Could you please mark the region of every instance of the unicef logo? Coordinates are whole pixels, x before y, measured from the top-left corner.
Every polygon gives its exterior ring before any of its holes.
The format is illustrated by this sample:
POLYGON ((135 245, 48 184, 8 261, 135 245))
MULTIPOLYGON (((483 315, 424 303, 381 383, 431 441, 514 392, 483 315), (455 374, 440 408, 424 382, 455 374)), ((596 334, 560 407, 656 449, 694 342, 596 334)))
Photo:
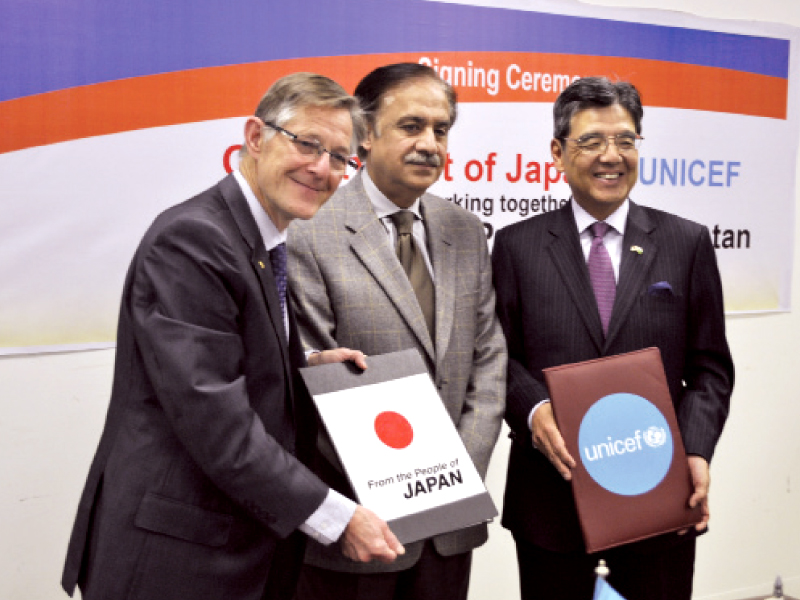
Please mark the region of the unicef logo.
POLYGON ((587 412, 580 426, 578 440, 581 461, 590 475, 600 486, 613 493, 629 496, 639 495, 650 491, 664 479, 672 463, 673 444, 668 425, 662 413, 650 402, 641 396, 625 393, 607 395, 597 401, 587 412))
POLYGON ((647 445, 653 448, 657 448, 665 444, 667 440, 667 431, 661 427, 651 426, 643 435, 643 439, 647 445))

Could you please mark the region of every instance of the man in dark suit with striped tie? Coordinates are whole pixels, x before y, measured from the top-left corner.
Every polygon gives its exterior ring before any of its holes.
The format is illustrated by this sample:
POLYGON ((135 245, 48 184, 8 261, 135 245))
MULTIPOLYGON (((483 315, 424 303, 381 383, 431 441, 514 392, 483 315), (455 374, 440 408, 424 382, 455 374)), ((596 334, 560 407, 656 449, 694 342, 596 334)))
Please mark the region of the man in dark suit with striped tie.
POLYGON ((506 420, 513 432, 502 524, 512 532, 516 542, 523 599, 569 600, 592 597, 593 568, 601 556, 609 564, 611 584, 628 600, 690 600, 696 537, 708 524, 709 464, 727 416, 734 374, 725 332, 721 281, 707 228, 682 218, 636 204, 628 197, 637 180, 643 110, 637 90, 629 83, 591 77, 575 81, 559 96, 554 107, 554 137, 550 146, 555 166, 565 174, 573 196, 565 207, 499 230, 493 248, 493 266, 499 316, 508 341, 509 359, 506 420), (554 419, 542 373, 544 368, 632 351, 651 346, 660 348, 695 490, 687 503, 702 507, 704 520, 691 531, 664 535, 590 556, 586 553, 569 483, 576 460, 568 452, 554 419))

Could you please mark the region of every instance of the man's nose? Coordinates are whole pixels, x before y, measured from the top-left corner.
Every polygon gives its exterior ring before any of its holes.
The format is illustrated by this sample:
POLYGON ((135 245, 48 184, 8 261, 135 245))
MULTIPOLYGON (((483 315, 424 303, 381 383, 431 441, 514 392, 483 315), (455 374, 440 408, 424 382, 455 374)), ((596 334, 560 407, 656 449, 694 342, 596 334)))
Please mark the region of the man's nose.
POLYGON ((617 162, 622 160, 622 154, 620 153, 616 143, 616 139, 613 135, 606 138, 606 146, 600 157, 603 162, 617 162))
POLYGON ((326 152, 323 151, 316 156, 308 165, 308 170, 320 176, 327 176, 331 171, 330 155, 326 152))
POLYGON ((419 150, 432 154, 436 152, 437 146, 436 136, 432 128, 424 128, 418 137, 415 146, 419 150))

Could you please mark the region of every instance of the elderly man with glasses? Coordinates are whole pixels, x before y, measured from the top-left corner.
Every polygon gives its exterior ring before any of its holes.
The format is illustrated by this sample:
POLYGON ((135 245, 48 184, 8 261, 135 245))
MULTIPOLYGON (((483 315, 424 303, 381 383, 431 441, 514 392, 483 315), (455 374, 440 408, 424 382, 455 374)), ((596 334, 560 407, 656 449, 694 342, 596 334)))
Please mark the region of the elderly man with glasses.
POLYGON ((571 600, 592 597, 594 568, 601 557, 609 564, 611 584, 628 600, 689 600, 691 596, 696 536, 708 523, 709 464, 727 416, 735 371, 726 339, 721 282, 708 229, 688 220, 634 203, 629 196, 637 180, 643 111, 637 90, 629 83, 591 77, 577 80, 561 93, 554 106, 554 133, 551 150, 555 166, 565 174, 573 196, 564 208, 500 229, 492 252, 498 313, 509 343, 509 367, 506 420, 513 433, 502 523, 516 538, 522 599, 571 600), (702 507, 703 519, 694 530, 670 534, 591 555, 586 553, 569 482, 577 462, 568 452, 553 416, 542 370, 549 367, 628 352, 652 346, 660 348, 695 490, 685 503, 702 507))
MULTIPOLYGON (((314 409, 296 382, 296 369, 305 364, 292 308, 287 305, 286 230, 292 219, 310 219, 338 187, 351 152, 364 133, 363 117, 356 100, 329 78, 302 72, 282 78, 271 87, 244 128, 245 139, 239 169, 199 195, 162 213, 144 235, 127 274, 120 313, 113 389, 105 427, 79 506, 61 584, 70 596, 79 585, 84 600, 135 598, 139 600, 260 600, 292 597, 307 534, 323 545, 339 541, 350 561, 391 561, 404 551, 383 520, 329 488, 301 462, 312 460, 317 429, 314 409)), ((362 353, 342 348, 314 356, 317 363, 351 360, 365 368, 362 353)))

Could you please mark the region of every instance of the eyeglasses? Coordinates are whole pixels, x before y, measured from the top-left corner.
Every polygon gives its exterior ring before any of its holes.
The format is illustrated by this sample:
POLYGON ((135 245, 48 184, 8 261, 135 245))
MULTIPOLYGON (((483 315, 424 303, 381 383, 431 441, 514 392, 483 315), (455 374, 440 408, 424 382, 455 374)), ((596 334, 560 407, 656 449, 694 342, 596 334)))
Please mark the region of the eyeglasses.
POLYGON ((609 146, 611 140, 613 140, 618 152, 622 154, 638 150, 644 138, 636 134, 630 133, 622 133, 612 136, 606 136, 598 134, 587 134, 576 139, 572 138, 562 138, 563 140, 574 142, 581 151, 590 155, 600 155, 606 152, 609 146))
POLYGON ((329 160, 332 170, 337 171, 343 171, 348 165, 355 169, 358 169, 358 165, 355 161, 336 152, 333 152, 323 147, 320 142, 312 138, 297 135, 270 122, 264 122, 264 125, 276 130, 290 139, 300 154, 307 156, 319 158, 326 152, 329 156, 329 160))

